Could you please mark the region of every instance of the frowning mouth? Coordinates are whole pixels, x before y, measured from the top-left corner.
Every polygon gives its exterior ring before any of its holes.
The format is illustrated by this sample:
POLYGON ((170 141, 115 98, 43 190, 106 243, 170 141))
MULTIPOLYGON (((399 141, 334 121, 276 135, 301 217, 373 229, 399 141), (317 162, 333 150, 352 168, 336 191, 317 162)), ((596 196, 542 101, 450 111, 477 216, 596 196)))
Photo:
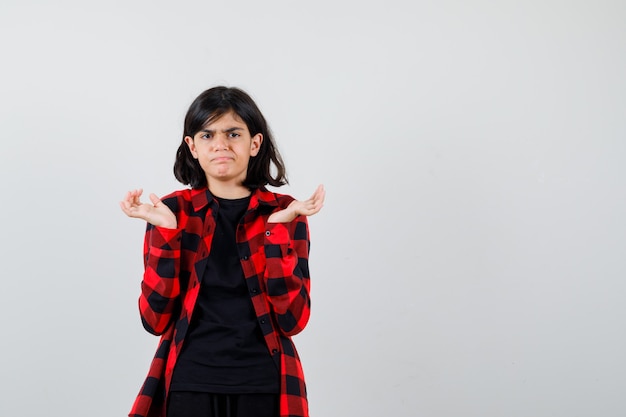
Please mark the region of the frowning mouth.
POLYGON ((218 156, 211 159, 211 162, 225 162, 231 160, 232 160, 232 158, 228 156, 218 156))

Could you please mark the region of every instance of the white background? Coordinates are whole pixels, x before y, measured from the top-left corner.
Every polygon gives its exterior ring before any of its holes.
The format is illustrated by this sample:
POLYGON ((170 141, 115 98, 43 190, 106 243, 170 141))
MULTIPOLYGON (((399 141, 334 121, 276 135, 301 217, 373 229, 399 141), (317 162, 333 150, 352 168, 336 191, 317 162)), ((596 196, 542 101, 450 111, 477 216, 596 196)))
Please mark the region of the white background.
POLYGON ((313 416, 609 417, 626 415, 626 10, 623 1, 288 1, 1 1, 0 6, 0 153, 2 237, 0 324, 0 416, 126 416, 148 369, 158 339, 143 331, 137 311, 144 223, 124 216, 117 203, 128 189, 139 187, 163 195, 181 187, 173 178, 172 167, 188 105, 203 89, 223 84, 248 90, 268 119, 287 164, 291 185, 279 190, 306 199, 320 182, 327 187, 327 205, 310 221, 313 316, 307 329, 295 339, 303 360, 313 416))

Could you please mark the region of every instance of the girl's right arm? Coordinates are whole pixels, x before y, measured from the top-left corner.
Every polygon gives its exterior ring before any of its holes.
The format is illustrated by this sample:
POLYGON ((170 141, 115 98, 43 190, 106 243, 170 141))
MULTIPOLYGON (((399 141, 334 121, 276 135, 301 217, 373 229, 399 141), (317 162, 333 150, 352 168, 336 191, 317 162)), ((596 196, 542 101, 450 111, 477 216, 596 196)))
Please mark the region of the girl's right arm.
POLYGON ((179 280, 182 230, 163 228, 148 224, 144 244, 144 263, 145 269, 143 279, 141 283, 141 294, 139 298, 139 308, 143 326, 149 332, 156 335, 161 335, 166 331, 173 321, 173 317, 178 307, 178 300, 180 293, 180 284, 179 280))
POLYGON ((130 217, 143 219, 148 223, 144 243, 144 262, 145 270, 141 286, 141 294, 139 300, 139 307, 143 326, 149 332, 156 335, 162 335, 171 324, 180 293, 179 275, 182 231, 178 229, 176 217, 172 210, 155 195, 150 195, 151 203, 141 203, 140 198, 143 190, 139 189, 128 192, 120 205, 125 214, 130 217))

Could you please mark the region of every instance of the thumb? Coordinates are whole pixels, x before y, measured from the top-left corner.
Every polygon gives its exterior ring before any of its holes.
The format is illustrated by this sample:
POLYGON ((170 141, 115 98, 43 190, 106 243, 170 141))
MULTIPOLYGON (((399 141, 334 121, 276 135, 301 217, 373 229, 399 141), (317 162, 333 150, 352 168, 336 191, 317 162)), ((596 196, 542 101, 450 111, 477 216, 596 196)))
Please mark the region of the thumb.
POLYGON ((161 204, 163 204, 161 200, 160 200, 156 194, 152 193, 148 196, 155 207, 161 204))

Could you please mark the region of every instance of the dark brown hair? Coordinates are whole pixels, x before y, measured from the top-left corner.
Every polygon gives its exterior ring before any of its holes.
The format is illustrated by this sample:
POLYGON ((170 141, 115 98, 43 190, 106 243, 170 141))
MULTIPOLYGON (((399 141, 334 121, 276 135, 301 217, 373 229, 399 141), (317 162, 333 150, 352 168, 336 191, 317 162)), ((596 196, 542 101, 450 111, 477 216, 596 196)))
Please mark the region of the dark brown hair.
POLYGON ((184 139, 187 135, 193 138, 204 126, 230 111, 238 115, 246 124, 251 136, 261 133, 264 137, 257 155, 250 158, 247 171, 247 175, 243 185, 251 189, 262 187, 268 184, 279 187, 288 183, 285 167, 279 152, 275 145, 268 125, 260 110, 250 96, 240 89, 233 87, 216 86, 203 92, 191 104, 185 118, 182 142, 177 151, 174 167, 174 175, 178 181, 193 188, 200 188, 208 186, 206 176, 197 159, 193 157, 184 139), (275 167, 277 173, 272 176, 271 167, 272 163, 275 167))

